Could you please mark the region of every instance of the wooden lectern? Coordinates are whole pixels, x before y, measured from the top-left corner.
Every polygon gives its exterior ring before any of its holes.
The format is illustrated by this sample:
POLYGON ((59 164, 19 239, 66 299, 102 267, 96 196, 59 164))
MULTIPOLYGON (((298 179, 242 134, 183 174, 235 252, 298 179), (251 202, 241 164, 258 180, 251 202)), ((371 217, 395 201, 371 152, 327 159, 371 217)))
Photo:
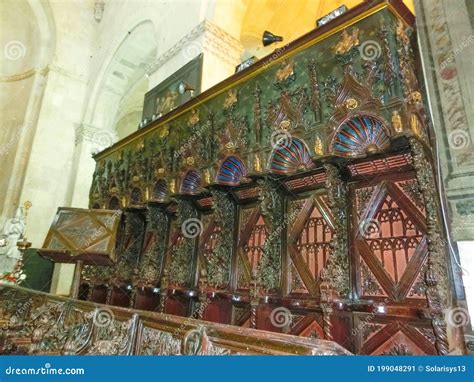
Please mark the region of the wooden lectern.
POLYGON ((71 297, 77 298, 80 284, 83 265, 112 265, 116 259, 116 251, 117 234, 122 212, 118 210, 81 209, 76 208, 59 208, 44 243, 43 247, 37 251, 41 256, 56 263, 76 263, 71 293, 71 297))

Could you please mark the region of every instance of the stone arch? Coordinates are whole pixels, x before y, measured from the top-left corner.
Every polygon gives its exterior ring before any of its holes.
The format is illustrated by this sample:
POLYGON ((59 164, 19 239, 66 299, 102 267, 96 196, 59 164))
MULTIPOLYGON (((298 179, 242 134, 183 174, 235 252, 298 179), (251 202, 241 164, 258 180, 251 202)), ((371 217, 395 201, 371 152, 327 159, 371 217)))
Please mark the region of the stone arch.
POLYGON ((116 40, 112 43, 113 47, 104 59, 96 78, 95 84, 91 91, 90 100, 87 107, 85 121, 96 128, 108 131, 111 137, 110 144, 118 138, 123 138, 123 136, 118 136, 115 130, 117 121, 127 116, 128 109, 135 114, 136 124, 131 123, 135 129, 141 117, 143 95, 148 89, 149 85, 145 70, 156 59, 157 43, 154 22, 148 18, 135 21, 129 28, 124 28, 120 41, 116 40), (139 100, 134 102, 134 97, 139 100))
POLYGON ((0 227, 9 216, 13 216, 14 212, 20 201, 32 148, 48 76, 48 66, 51 62, 55 51, 56 41, 55 24, 50 5, 46 2, 39 2, 31 0, 20 0, 12 4, 4 1, 0 6, 0 11, 4 16, 3 20, 1 44, 3 57, 0 75, 0 102, 7 111, 2 117, 3 128, 0 134, 0 141, 5 142, 8 149, 6 153, 2 158, 2 177, 8 180, 0 185, 0 209, 2 213, 0 220, 0 227), (10 107, 9 102, 15 103, 10 107))

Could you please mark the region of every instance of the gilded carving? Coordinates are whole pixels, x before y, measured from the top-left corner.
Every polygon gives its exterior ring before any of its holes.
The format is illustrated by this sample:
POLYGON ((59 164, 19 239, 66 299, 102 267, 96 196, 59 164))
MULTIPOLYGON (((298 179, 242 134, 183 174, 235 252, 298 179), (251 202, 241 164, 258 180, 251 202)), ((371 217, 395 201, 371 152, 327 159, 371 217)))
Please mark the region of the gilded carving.
POLYGON ((354 47, 359 45, 359 29, 354 27, 350 35, 346 28, 342 32, 340 41, 335 45, 334 49, 337 54, 342 55, 347 53, 354 47))
POLYGON ((403 132, 403 126, 401 118, 398 111, 396 110, 395 109, 392 113, 392 121, 391 119, 392 124, 392 128, 394 131, 394 132, 398 134, 403 132))
POLYGON ((315 59, 311 59, 308 65, 308 70, 310 75, 311 95, 311 107, 313 111, 316 122, 320 122, 322 117, 321 112, 320 95, 320 91, 318 77, 318 67, 317 63, 315 59))
POLYGON ((253 92, 253 104, 254 122, 255 142, 257 146, 260 145, 261 141, 262 126, 261 113, 261 92, 262 92, 260 88, 257 83, 253 92))
POLYGON ((347 109, 350 110, 356 109, 359 105, 359 103, 356 99, 352 98, 349 98, 345 100, 344 104, 347 109))
POLYGON ((237 96, 237 90, 235 89, 230 89, 227 94, 227 96, 225 100, 224 101, 223 107, 225 111, 226 110, 231 109, 237 102, 238 101, 237 96))
POLYGON ((295 61, 290 59, 291 60, 283 60, 280 66, 280 67, 277 71, 275 76, 277 83, 281 83, 289 79, 294 79, 295 72, 294 71, 295 61))
POLYGON ((324 149, 322 141, 319 135, 317 135, 315 140, 314 149, 315 155, 319 156, 323 156, 324 154, 324 149))
POLYGON ((401 41, 402 44, 406 46, 410 45, 410 39, 407 32, 405 25, 403 21, 399 19, 397 22, 396 30, 396 34, 397 38, 401 41))
POLYGON ((198 109, 192 109, 192 110, 187 122, 188 126, 193 126, 198 124, 200 120, 199 111, 198 109))

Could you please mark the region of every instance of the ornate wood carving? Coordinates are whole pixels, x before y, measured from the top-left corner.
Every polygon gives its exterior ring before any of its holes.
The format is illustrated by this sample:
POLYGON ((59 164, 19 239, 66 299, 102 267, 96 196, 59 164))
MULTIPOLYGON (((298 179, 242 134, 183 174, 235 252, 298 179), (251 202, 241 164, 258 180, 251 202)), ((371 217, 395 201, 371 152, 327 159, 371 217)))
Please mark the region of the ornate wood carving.
POLYGON ((325 167, 327 175, 326 184, 328 191, 329 206, 332 212, 334 219, 334 235, 332 245, 332 252, 326 264, 328 275, 332 283, 333 289, 342 297, 346 297, 350 291, 349 278, 348 244, 347 241, 347 188, 345 183, 342 179, 339 169, 335 166, 327 163, 325 167))
POLYGON ((138 284, 145 286, 157 286, 163 272, 167 233, 167 229, 169 220, 167 213, 160 207, 149 205, 146 212, 146 228, 142 253, 138 269, 138 284))
POLYGON ((320 94, 318 78, 318 65, 315 59, 309 61, 308 67, 310 78, 311 100, 311 107, 313 111, 316 123, 320 122, 322 117, 321 112, 320 98, 320 94))
POLYGON ((16 287, 7 286, 0 290, 0 354, 66 355, 87 354, 108 355, 155 354, 170 355, 191 354, 212 355, 235 354, 304 354, 311 355, 350 354, 340 346, 333 342, 321 341, 309 341, 303 338, 224 325, 217 325, 204 321, 192 320, 188 318, 156 313, 146 315, 141 312, 133 312, 106 306, 72 300, 16 287))
POLYGON ((144 217, 141 212, 131 211, 125 211, 125 225, 122 243, 120 243, 120 250, 116 264, 114 268, 114 283, 119 286, 123 283, 129 282, 138 275, 138 264, 140 257, 144 232, 144 228, 145 222, 144 217))
POLYGON ((201 229, 197 219, 198 214, 191 201, 182 199, 177 199, 178 206, 177 209, 177 222, 176 227, 178 238, 171 251, 171 257, 167 268, 168 280, 172 285, 186 286, 190 280, 195 241, 195 229, 199 230, 201 229), (189 235, 185 235, 186 230, 191 230, 189 235))
POLYGON ((441 225, 438 205, 433 170, 430 162, 427 158, 422 144, 415 138, 411 138, 410 143, 413 154, 413 164, 415 169, 420 192, 422 193, 426 211, 428 241, 427 239, 428 250, 427 269, 425 274, 426 290, 426 296, 432 319, 432 323, 436 338, 436 347, 439 354, 447 354, 449 350, 446 328, 447 326, 445 321, 443 312, 447 306, 449 293, 448 286, 447 261, 440 229, 441 225))
POLYGON ((261 104, 261 94, 262 90, 260 88, 258 84, 256 84, 253 94, 254 99, 253 104, 254 122, 255 142, 258 147, 261 143, 262 129, 261 104))
POLYGON ((268 232, 264 243, 263 252, 258 269, 259 283, 261 287, 268 291, 280 289, 281 265, 281 260, 282 238, 281 232, 286 229, 283 217, 283 198, 278 188, 278 183, 266 177, 264 180, 259 181, 262 191, 260 197, 260 207, 268 232))
MULTIPOLYGON (((446 327, 441 315, 448 296, 446 265, 440 240, 441 222, 437 213, 437 192, 428 158, 416 141, 411 142, 414 161, 409 152, 408 137, 423 137, 427 121, 416 75, 416 56, 405 12, 393 13, 396 2, 390 2, 357 20, 357 28, 342 26, 342 35, 322 36, 319 28, 298 42, 297 50, 285 49, 277 66, 262 62, 154 122, 145 129, 96 156, 97 166, 91 191, 91 206, 117 208, 144 209, 150 196, 164 208, 161 218, 148 209, 148 221, 140 264, 136 273, 133 227, 127 226, 120 247, 117 281, 156 285, 160 278, 160 311, 218 320, 223 303, 243 311, 233 323, 280 331, 267 325, 272 306, 292 307, 291 333, 335 340, 360 353, 435 353, 420 328, 435 338, 439 354, 447 352, 446 327), (286 135, 291 144, 275 145, 275 133, 286 135), (425 313, 425 294, 434 330, 428 327, 430 320, 418 318, 425 313), (358 328, 357 320, 364 315, 377 321, 358 328), (373 225, 367 224, 367 237, 362 237, 359 222, 372 219, 373 225), (166 253, 166 272, 161 272, 160 254, 166 253), (199 301, 194 300, 197 274, 200 291, 199 301), (413 164, 417 170, 417 180, 410 179, 413 164), (184 223, 195 225, 191 232, 185 232, 184 223), (234 219, 234 199, 240 219, 234 219), (168 224, 169 239, 164 238, 168 224), (406 20, 398 22, 402 13, 406 20)), ((155 333, 143 331, 148 353, 174 353, 192 324, 180 331, 155 333), (170 342, 170 349, 162 349, 152 341, 170 342)), ((211 333, 192 328, 186 352, 200 353, 199 342, 213 341, 211 333)), ((85 268, 82 279, 110 281, 92 269, 85 268)), ((117 303, 117 286, 108 287, 107 302, 117 303)), ((372 7, 367 1, 353 11, 354 18, 372 7)))
POLYGON ((215 224, 220 228, 216 235, 217 235, 215 248, 207 261, 207 279, 209 284, 216 286, 226 287, 229 283, 230 269, 230 262, 231 258, 233 241, 234 221, 235 216, 233 203, 230 199, 228 193, 216 190, 212 190, 214 201, 213 207, 215 224))

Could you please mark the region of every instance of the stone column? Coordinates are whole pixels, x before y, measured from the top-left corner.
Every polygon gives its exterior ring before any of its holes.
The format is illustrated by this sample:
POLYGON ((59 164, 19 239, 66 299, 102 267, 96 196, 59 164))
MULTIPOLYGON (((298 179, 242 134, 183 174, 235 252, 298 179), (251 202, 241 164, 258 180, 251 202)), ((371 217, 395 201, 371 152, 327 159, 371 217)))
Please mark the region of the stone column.
MULTIPOLYGON (((89 193, 92 180, 95 164, 92 154, 101 150, 109 146, 114 143, 116 139, 116 135, 112 132, 107 131, 88 124, 76 124, 75 129, 75 146, 74 150, 71 177, 69 180, 66 205, 79 208, 88 208, 89 200, 89 193)), ((74 264, 56 264, 53 275, 51 289, 51 293, 62 294, 66 294, 72 284, 75 266, 74 264)))
POLYGON ((69 186, 69 204, 74 207, 87 208, 89 204, 89 194, 92 181, 92 177, 95 167, 95 162, 92 155, 103 150, 116 142, 118 138, 116 132, 111 130, 107 130, 90 124, 83 123, 75 125, 75 145, 72 174, 69 186))
POLYGON ((437 146, 437 159, 438 187, 445 192, 442 202, 445 221, 449 223, 449 235, 446 245, 449 251, 454 275, 457 280, 463 277, 465 292, 458 281, 456 285, 457 309, 455 316, 462 319, 454 325, 463 326, 466 330, 472 329, 472 322, 474 318, 474 286, 470 280, 474 274, 474 262, 470 261, 474 244, 474 179, 472 175, 474 168, 474 110, 472 106, 474 99, 474 68, 471 63, 474 52, 474 33, 471 21, 473 9, 468 9, 466 0, 421 0, 415 2, 419 43, 430 106, 437 146), (470 318, 466 307, 466 300, 471 313, 470 318))

